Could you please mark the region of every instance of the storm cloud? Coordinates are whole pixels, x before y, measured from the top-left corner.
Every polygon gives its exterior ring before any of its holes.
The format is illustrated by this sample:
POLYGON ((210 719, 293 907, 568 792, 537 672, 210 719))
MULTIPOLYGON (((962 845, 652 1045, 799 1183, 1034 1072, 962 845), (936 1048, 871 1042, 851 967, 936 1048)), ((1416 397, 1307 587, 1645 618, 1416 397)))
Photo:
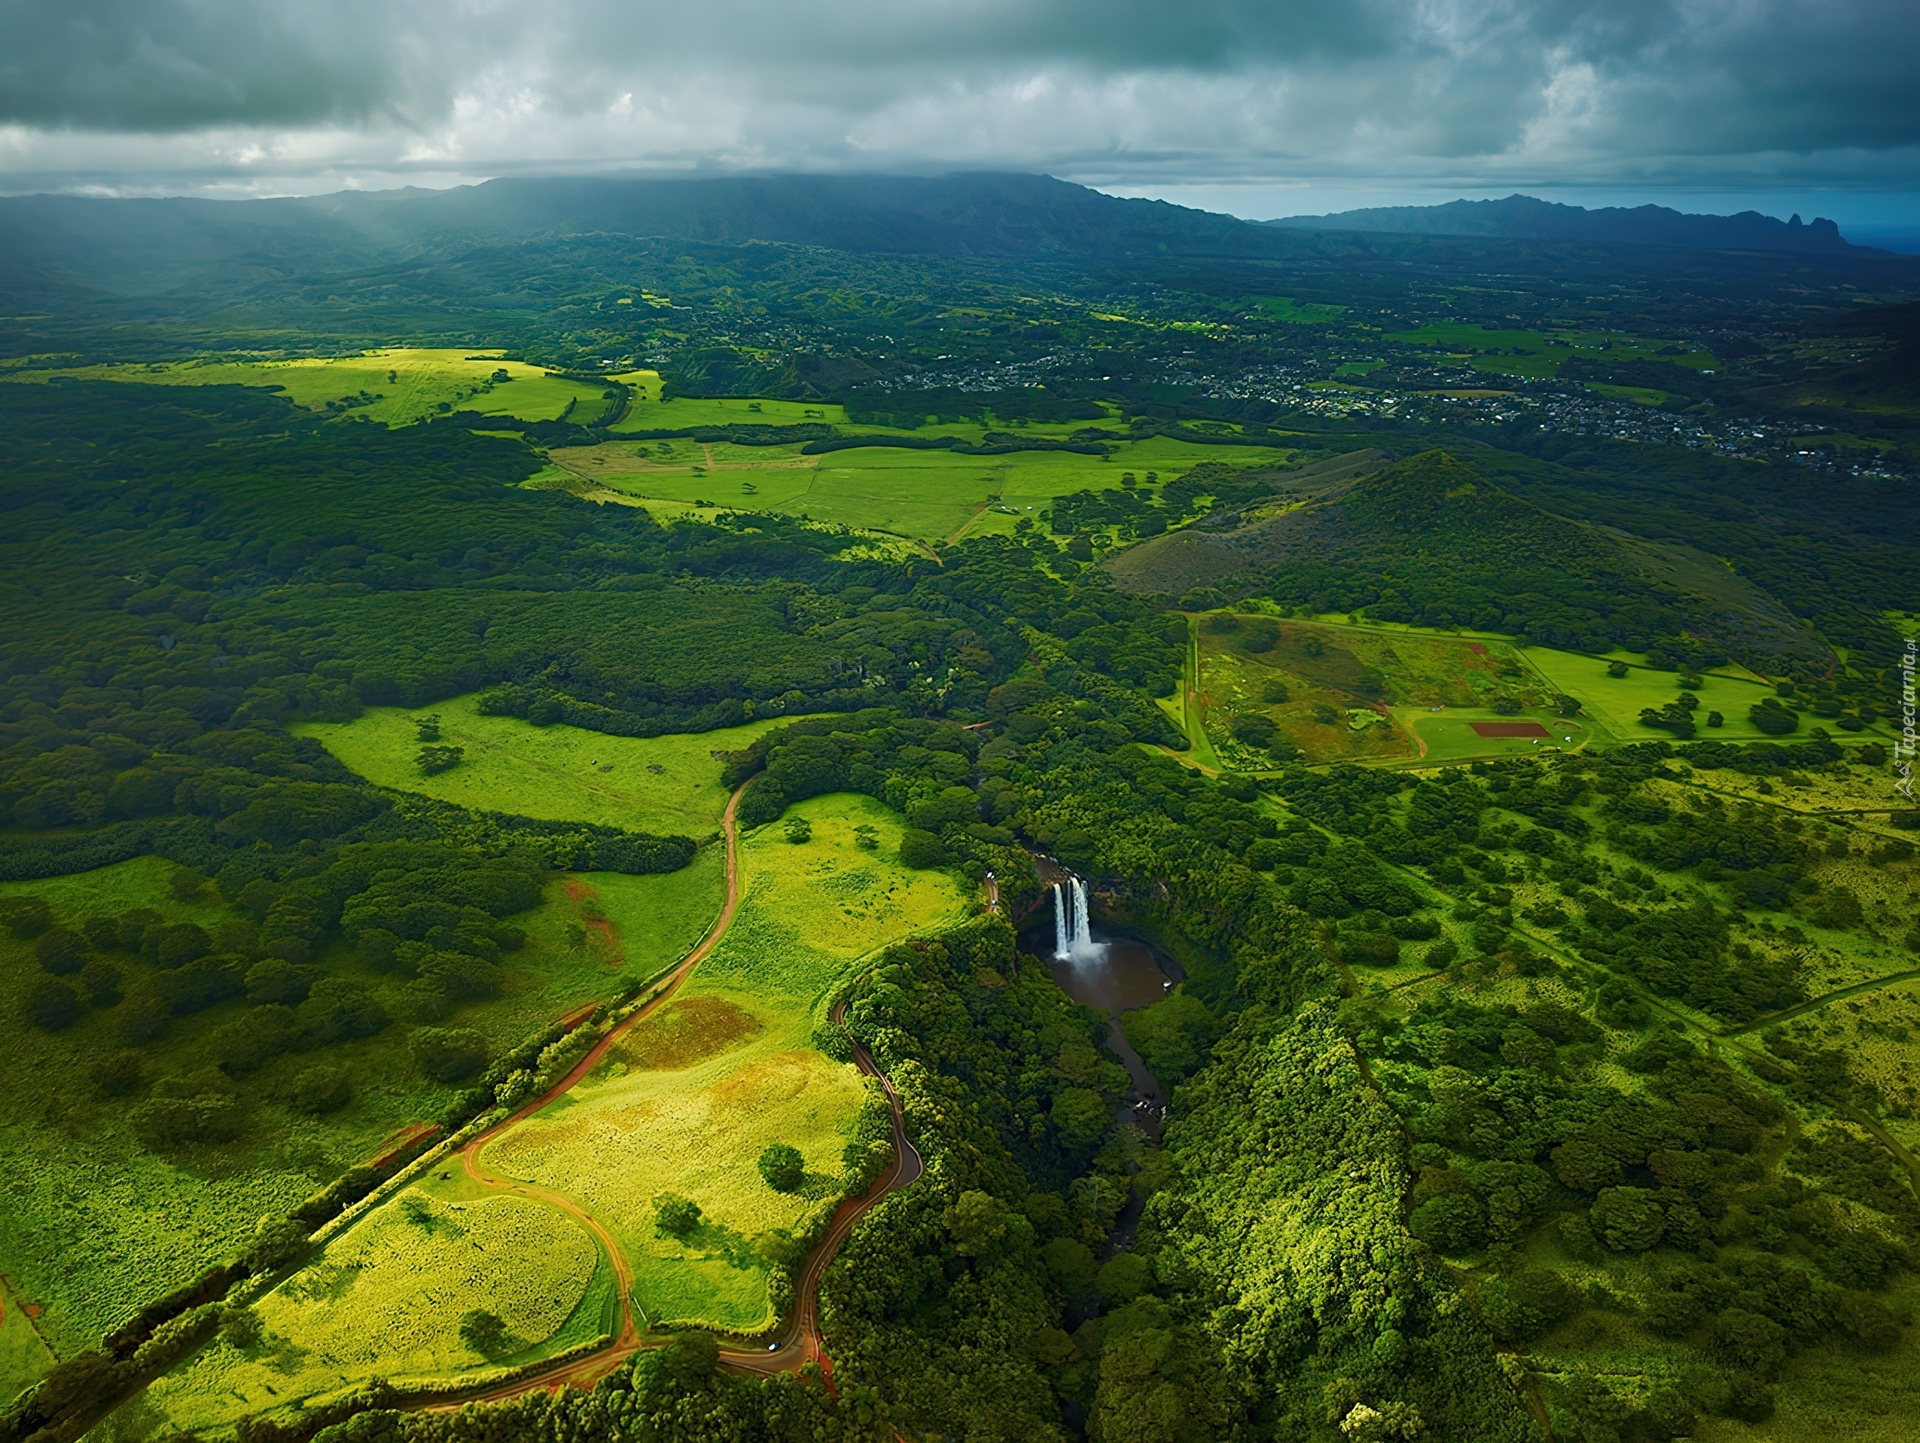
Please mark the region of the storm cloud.
POLYGON ((1351 4, 1054 0, 853 1, 808 7, 744 0, 651 6, 602 0, 287 3, 283 0, 0 0, 0 187, 268 193, 542 171, 1025 168, 1115 185, 1256 184, 1332 177, 1487 184, 1696 185, 1808 180, 1910 191, 1920 152, 1920 14, 1910 0, 1609 0, 1357 0, 1351 4))

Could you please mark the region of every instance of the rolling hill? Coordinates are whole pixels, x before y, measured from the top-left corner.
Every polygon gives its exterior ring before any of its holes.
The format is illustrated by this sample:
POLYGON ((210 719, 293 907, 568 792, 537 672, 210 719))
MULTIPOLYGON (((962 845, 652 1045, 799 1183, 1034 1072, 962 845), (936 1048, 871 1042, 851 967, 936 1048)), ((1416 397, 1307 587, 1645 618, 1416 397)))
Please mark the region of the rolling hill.
POLYGON ((1435 449, 1388 466, 1383 452, 1274 475, 1273 499, 1128 549, 1106 564, 1117 586, 1128 591, 1181 594, 1197 586, 1228 591, 1256 580, 1278 598, 1299 597, 1318 611, 1366 609, 1381 618, 1513 632, 1554 644, 1601 651, 1623 643, 1643 651, 1659 637, 1682 637, 1764 668, 1793 662, 1823 666, 1833 657, 1829 646, 1765 591, 1694 548, 1563 518, 1503 490, 1444 451, 1435 449))

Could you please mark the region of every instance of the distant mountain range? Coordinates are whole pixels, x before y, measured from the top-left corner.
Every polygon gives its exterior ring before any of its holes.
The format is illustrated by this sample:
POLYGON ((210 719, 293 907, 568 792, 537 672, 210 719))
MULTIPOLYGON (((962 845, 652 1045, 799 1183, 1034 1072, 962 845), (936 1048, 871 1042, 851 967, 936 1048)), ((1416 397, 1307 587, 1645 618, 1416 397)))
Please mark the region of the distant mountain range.
POLYGON ((590 237, 595 243, 788 243, 848 252, 1098 263, 1260 261, 1339 269, 1398 263, 1428 249, 1517 244, 1535 238, 1821 252, 1838 259, 1895 260, 1882 251, 1848 245, 1830 221, 1784 223, 1761 216, 1686 216, 1656 207, 1592 212, 1523 198, 1257 223, 1158 201, 1119 198, 1043 175, 963 173, 939 177, 789 175, 708 179, 514 178, 440 191, 409 189, 269 200, 123 199, 46 195, 0 198, 0 310, 39 315, 87 303, 166 298, 170 304, 213 303, 283 294, 324 277, 358 276, 367 288, 418 286, 423 273, 490 254, 503 263, 510 248, 590 237), (1373 242, 1327 231, 1394 233, 1373 242))
POLYGON ((1499 200, 1458 200, 1434 206, 1370 208, 1316 216, 1297 216, 1264 222, 1268 226, 1286 229, 1535 240, 1572 240, 1593 243, 1658 245, 1700 249, 1841 252, 1870 249, 1849 244, 1834 221, 1820 217, 1805 225, 1797 213, 1786 222, 1750 210, 1729 216, 1688 214, 1652 204, 1631 208, 1612 207, 1591 210, 1515 194, 1499 200))

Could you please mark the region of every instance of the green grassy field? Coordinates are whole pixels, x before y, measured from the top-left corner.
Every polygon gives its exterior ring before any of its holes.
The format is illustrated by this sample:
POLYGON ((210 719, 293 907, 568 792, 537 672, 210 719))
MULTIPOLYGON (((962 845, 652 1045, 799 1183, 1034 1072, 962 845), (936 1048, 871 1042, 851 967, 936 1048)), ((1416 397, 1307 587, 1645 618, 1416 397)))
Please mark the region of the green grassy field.
POLYGON ((1621 400, 1647 406, 1657 406, 1666 400, 1669 393, 1655 389, 1588 382, 1587 389, 1610 399, 1621 400))
POLYGON ((447 411, 465 410, 531 421, 563 418, 594 420, 605 410, 602 386, 558 377, 526 363, 499 359, 499 353, 443 349, 387 348, 344 357, 238 361, 209 359, 163 364, 96 366, 70 369, 11 373, 2 378, 20 381, 42 381, 57 376, 169 385, 236 385, 278 387, 295 403, 319 411, 344 398, 356 401, 342 414, 364 417, 397 427, 447 411), (502 370, 511 378, 501 383, 490 379, 502 370), (362 395, 379 398, 358 404, 362 395))
MULTIPOLYGON (((1595 723, 1616 741, 1656 740, 1669 734, 1639 724, 1639 714, 1644 708, 1658 709, 1673 701, 1681 692, 1677 674, 1631 663, 1626 676, 1617 678, 1607 675, 1609 660, 1532 645, 1524 650, 1526 663, 1540 673, 1554 689, 1575 697, 1595 723)), ((1700 699, 1698 738, 1729 741, 1771 740, 1749 721, 1750 708, 1774 690, 1760 682, 1718 672, 1701 677, 1703 685, 1692 692, 1700 699), (1707 712, 1722 712, 1724 726, 1712 729, 1704 725, 1707 712)), ((1818 720, 1803 714, 1800 731, 1786 740, 1803 737, 1818 720)))
POLYGON ((1473 368, 1498 374, 1539 378, 1557 375, 1561 361, 1580 354, 1622 362, 1654 360, 1700 369, 1717 369, 1718 361, 1705 350, 1688 349, 1678 354, 1660 354, 1672 343, 1607 332, 1570 330, 1549 332, 1511 329, 1491 329, 1464 322, 1444 322, 1394 334, 1389 338, 1404 344, 1445 347, 1457 353, 1470 355, 1473 368))
MULTIPOLYGON (((362 986, 395 1019, 373 1037, 274 1058, 236 1086, 249 1118, 237 1140, 154 1154, 142 1146, 127 1117, 133 1099, 104 1096, 88 1074, 93 1061, 124 1049, 115 1008, 91 1011, 62 1033, 19 1027, 0 1058, 0 1087, 34 1101, 0 1130, 0 1269, 21 1301, 41 1306, 40 1328, 63 1356, 82 1349, 142 1305, 238 1250, 262 1215, 284 1212, 454 1099, 454 1089, 421 1078, 408 1053, 410 1003, 403 979, 362 968, 340 943, 317 959, 325 970, 362 986), (351 1077, 353 1098, 343 1110, 316 1118, 294 1111, 287 1100, 294 1076, 317 1062, 341 1068, 351 1077)), ((715 846, 677 873, 638 877, 607 873, 575 874, 548 884, 543 905, 514 919, 530 938, 503 968, 501 999, 461 1007, 444 1025, 476 1028, 501 1051, 551 1022, 618 991, 625 978, 651 976, 689 949, 711 924, 723 892, 722 857, 715 846)), ((168 864, 141 859, 71 877, 0 885, 0 896, 40 895, 62 919, 141 906, 213 929, 232 914, 209 889, 193 903, 180 903, 167 885, 168 864)), ((165 1036, 139 1049, 141 1071, 151 1080, 194 1075, 207 1068, 206 1038, 250 1005, 237 998, 175 1023, 165 1036)), ((30 945, 0 933, 0 993, 10 1005, 39 970, 30 945)), ((136 959, 115 959, 130 985, 148 969, 136 959)))
POLYGON ((349 723, 298 723, 296 733, 316 738, 353 771, 380 786, 423 794, 469 807, 556 820, 580 820, 659 834, 681 833, 699 838, 716 833, 728 795, 712 752, 744 748, 768 729, 790 719, 772 718, 718 731, 627 739, 563 725, 541 727, 521 718, 481 715, 478 692, 423 708, 373 708, 349 723), (464 748, 461 764, 429 777, 419 770, 417 718, 438 715, 444 743, 464 748))
POLYGON ((720 425, 762 425, 779 426, 811 423, 846 424, 844 407, 820 403, 744 398, 709 399, 678 397, 661 402, 659 376, 651 371, 623 373, 615 378, 634 388, 634 402, 626 417, 613 428, 614 434, 720 425))
POLYGON ((439 1378, 545 1355, 587 1299, 603 1256, 586 1227, 547 1205, 515 1197, 450 1198, 415 1188, 388 1202, 330 1246, 323 1256, 259 1300, 252 1309, 261 1330, 255 1342, 224 1335, 149 1389, 146 1400, 181 1431, 229 1427, 239 1418, 347 1389, 375 1376, 392 1379, 439 1378), (461 1339, 460 1318, 471 1309, 492 1313, 504 1324, 504 1338, 488 1357, 461 1339))
POLYGON ((1345 306, 1328 304, 1298 303, 1290 297, 1256 297, 1251 304, 1255 311, 1268 319, 1291 323, 1323 323, 1337 320, 1347 310, 1345 306))
POLYGON ((23 1303, 6 1287, 4 1280, 0 1278, 0 1408, 6 1408, 22 1389, 39 1379, 52 1367, 54 1360, 52 1353, 41 1339, 23 1303))
MULTIPOLYGON (((1109 459, 1066 452, 1019 452, 996 456, 968 456, 948 452, 869 447, 804 458, 797 447, 752 448, 684 442, 646 443, 644 456, 630 443, 558 451, 554 459, 601 485, 639 497, 683 503, 705 500, 736 509, 773 511, 856 528, 872 528, 924 540, 1011 533, 1020 516, 1037 517, 1057 494, 1118 487, 1122 473, 1176 475, 1208 460, 1238 465, 1279 464, 1294 453, 1283 448, 1207 448, 1158 437, 1140 441, 1117 440, 1109 459)), ((981 427, 939 427, 941 434, 977 435, 981 427)))
POLYGON ((902 825, 898 815, 862 795, 838 794, 796 804, 788 812, 813 824, 812 840, 794 846, 778 824, 758 829, 742 842, 743 901, 729 933, 661 1016, 635 1027, 590 1078, 559 1102, 488 1147, 488 1167, 567 1192, 614 1232, 635 1269, 635 1301, 648 1317, 750 1332, 771 1322, 764 1267, 750 1243, 771 1228, 797 1229, 814 1209, 832 1207, 851 1125, 865 1096, 857 1071, 814 1052, 809 1041, 828 993, 856 961, 892 941, 931 929, 963 913, 968 898, 946 873, 906 871, 894 860, 902 825), (756 1172, 759 1152, 774 1140, 796 1145, 806 1159, 810 1183, 795 1195, 773 1193, 756 1172), (689 1197, 702 1207, 703 1225, 685 1241, 657 1234, 652 1201, 666 1191, 689 1197), (878 851, 859 849, 852 829, 865 823, 881 834, 878 851))
POLYGON ((1593 736, 1591 727, 1578 721, 1568 721, 1545 709, 1526 709, 1515 715, 1503 715, 1487 709, 1466 707, 1434 711, 1415 708, 1395 708, 1396 719, 1415 733, 1422 745, 1420 761, 1428 765, 1534 754, 1550 748, 1570 750, 1584 745, 1593 736), (1534 722, 1547 729, 1550 735, 1545 739, 1482 737, 1472 729, 1473 723, 1534 722))

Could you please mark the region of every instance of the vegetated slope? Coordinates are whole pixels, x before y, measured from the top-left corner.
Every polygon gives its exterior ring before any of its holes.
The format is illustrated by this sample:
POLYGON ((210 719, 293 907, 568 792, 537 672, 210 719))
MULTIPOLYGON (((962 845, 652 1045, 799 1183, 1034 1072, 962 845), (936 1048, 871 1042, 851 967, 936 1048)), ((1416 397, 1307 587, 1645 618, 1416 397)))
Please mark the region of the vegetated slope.
POLYGON ((1458 200, 1434 206, 1369 208, 1325 215, 1290 217, 1265 223, 1278 228, 1534 239, 1561 239, 1608 243, 1650 244, 1696 248, 1732 248, 1783 251, 1865 251, 1843 239, 1835 222, 1821 217, 1805 225, 1796 213, 1788 222, 1750 210, 1729 216, 1690 214, 1655 205, 1586 209, 1515 194, 1499 200, 1458 200))
POLYGON ((1681 635, 1761 665, 1780 658, 1827 659, 1831 650, 1764 591, 1685 547, 1651 544, 1621 532, 1556 516, 1502 490, 1443 451, 1428 451, 1266 519, 1220 518, 1217 529, 1202 528, 1157 540, 1123 555, 1111 566, 1117 584, 1132 591, 1169 591, 1256 577, 1274 595, 1321 611, 1366 609, 1379 619, 1508 631, 1575 649, 1603 651, 1621 643, 1640 650, 1681 635))

